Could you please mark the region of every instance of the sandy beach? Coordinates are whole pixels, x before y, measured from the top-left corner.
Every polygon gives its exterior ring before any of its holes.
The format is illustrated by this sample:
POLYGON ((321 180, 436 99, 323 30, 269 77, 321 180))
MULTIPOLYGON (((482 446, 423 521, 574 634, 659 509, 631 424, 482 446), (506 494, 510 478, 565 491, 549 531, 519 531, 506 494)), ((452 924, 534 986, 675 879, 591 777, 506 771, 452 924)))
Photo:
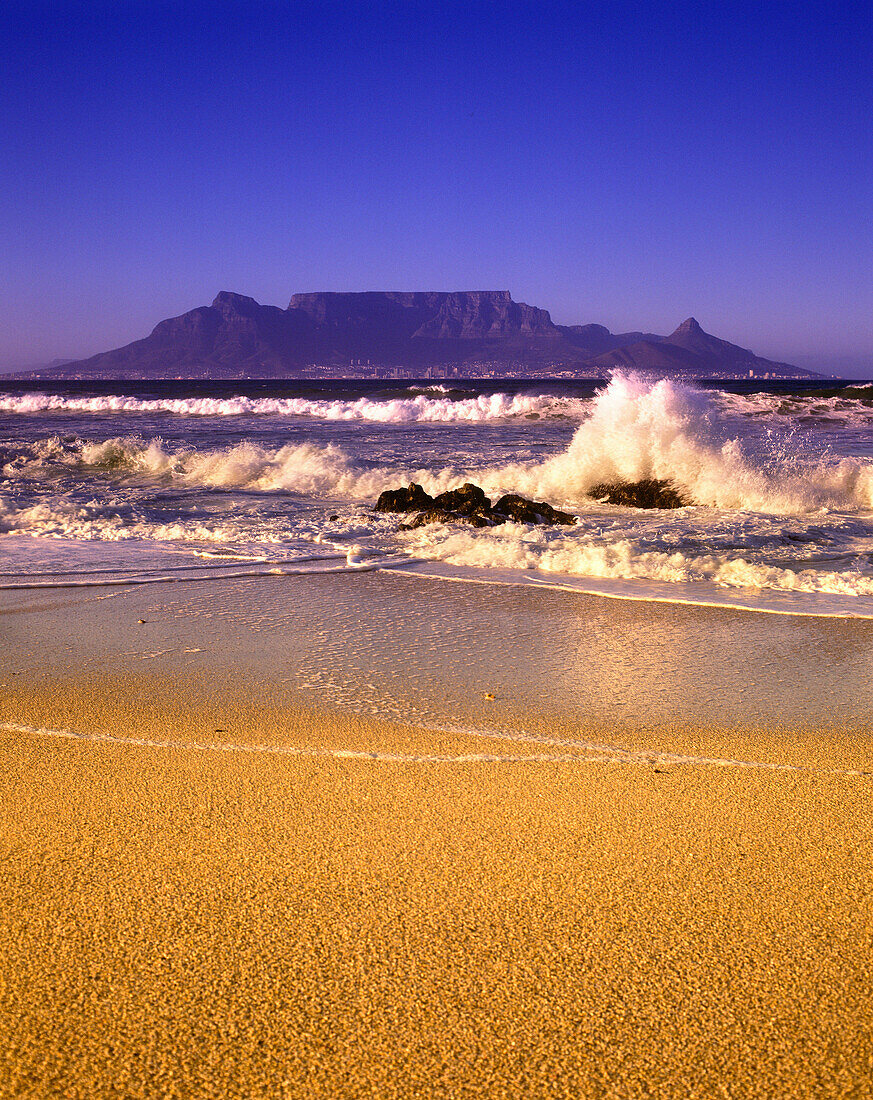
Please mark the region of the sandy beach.
POLYGON ((0 0, 0 176, 0 1100, 873 1100, 873 139, 873 8, 870 4, 518 3, 489 0, 0 0))
MULTIPOLYGON (((536 741, 421 729, 404 722, 321 708, 317 698, 252 671, 250 634, 224 620, 224 656, 208 669, 178 655, 201 642, 190 623, 155 627, 148 643, 167 652, 162 665, 118 653, 115 638, 182 598, 160 586, 99 601, 91 594, 3 594, 5 654, 2 682, 2 926, 0 1079, 4 1096, 65 1097, 861 1097, 873 1093, 870 818, 873 760, 868 728, 701 727, 661 720, 654 729, 555 721, 536 741)), ((267 586, 248 591, 265 607, 267 586)))

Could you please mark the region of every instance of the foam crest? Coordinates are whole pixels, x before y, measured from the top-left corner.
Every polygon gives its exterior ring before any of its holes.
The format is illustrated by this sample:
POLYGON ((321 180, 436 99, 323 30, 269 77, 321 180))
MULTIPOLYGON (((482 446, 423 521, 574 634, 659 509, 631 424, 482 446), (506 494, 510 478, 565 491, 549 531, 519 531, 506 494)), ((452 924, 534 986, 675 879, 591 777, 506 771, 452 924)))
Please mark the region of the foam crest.
POLYGON ((54 413, 115 414, 167 414, 180 416, 225 417, 259 416, 306 417, 335 421, 366 421, 386 423, 422 422, 478 422, 526 417, 581 416, 585 404, 581 400, 544 395, 496 393, 453 398, 451 390, 443 386, 435 386, 414 396, 380 400, 364 397, 354 400, 325 400, 302 398, 252 398, 241 396, 222 398, 199 397, 171 399, 149 399, 112 395, 88 397, 38 393, 0 396, 0 412, 15 414, 54 413))
POLYGON ((795 433, 771 430, 755 441, 743 431, 742 422, 724 414, 711 396, 670 380, 652 381, 616 373, 608 386, 593 399, 590 416, 582 423, 565 452, 537 466, 506 468, 502 480, 511 481, 520 490, 577 506, 585 503, 589 488, 604 481, 654 479, 672 481, 695 505, 783 514, 836 508, 855 509, 873 506, 873 466, 856 459, 832 460, 795 433))
MULTIPOLYGON (((134 435, 97 442, 80 441, 68 446, 55 437, 37 450, 33 462, 19 467, 19 473, 54 462, 91 473, 168 482, 194 487, 282 490, 318 495, 328 492, 353 495, 359 483, 381 486, 385 476, 376 471, 369 474, 338 446, 330 444, 322 446, 306 443, 269 449, 247 441, 230 447, 199 450, 191 447, 173 448, 160 439, 144 440, 134 435)), ((3 472, 13 472, 8 465, 3 472)))
POLYGON ((8 479, 25 478, 42 480, 62 472, 102 476, 121 482, 170 484, 189 487, 288 492, 320 498, 328 496, 368 502, 384 489, 412 479, 420 481, 431 492, 437 493, 456 484, 466 473, 451 466, 438 471, 395 466, 374 466, 356 459, 339 445, 306 443, 269 448, 248 441, 224 448, 172 447, 160 438, 146 439, 136 436, 116 437, 98 442, 79 440, 68 442, 56 436, 30 446, 0 468, 0 473, 8 479))
POLYGON ((755 554, 705 553, 693 550, 652 549, 644 541, 621 537, 609 542, 597 536, 556 535, 552 532, 509 524, 486 531, 470 531, 437 527, 422 530, 410 541, 417 556, 458 566, 495 570, 525 570, 609 580, 665 582, 671 584, 706 582, 725 588, 752 588, 784 592, 855 596, 873 596, 873 575, 856 566, 841 570, 787 568, 766 560, 754 560, 755 554))

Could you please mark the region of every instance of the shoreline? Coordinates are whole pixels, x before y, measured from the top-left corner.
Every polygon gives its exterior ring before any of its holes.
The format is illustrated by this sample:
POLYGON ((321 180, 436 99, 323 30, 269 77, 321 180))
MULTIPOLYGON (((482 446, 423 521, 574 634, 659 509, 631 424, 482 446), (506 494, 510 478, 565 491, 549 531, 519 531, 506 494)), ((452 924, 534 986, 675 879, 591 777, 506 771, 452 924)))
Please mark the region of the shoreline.
MULTIPOLYGON (((394 556, 348 561, 349 548, 340 543, 327 543, 328 553, 282 560, 193 561, 185 565, 156 565, 85 569, 88 579, 78 579, 82 574, 71 567, 0 574, 0 592, 30 592, 121 588, 171 584, 221 583, 230 580, 268 580, 272 578, 363 574, 370 572, 435 581, 485 586, 530 588, 605 599, 697 609, 815 619, 873 620, 873 604, 867 595, 822 590, 740 587, 705 581, 666 582, 645 578, 626 579, 503 567, 482 568, 454 564, 424 557, 408 557, 400 547, 394 556), (346 564, 312 569, 312 562, 345 560, 346 564), (24 577, 52 577, 35 582, 24 577), (140 575, 153 569, 153 576, 140 575)), ((28 540, 31 536, 5 536, 28 540)))
POLYGON ((9 656, 6 670, 0 669, 0 691, 43 676, 74 686, 81 677, 104 674, 135 680, 152 675, 177 678, 190 694, 211 693, 224 676, 249 678, 257 693, 276 705, 386 717, 417 726, 479 728, 545 726, 617 727, 630 734, 666 728, 827 730, 867 736, 873 731, 873 623, 863 618, 749 614, 741 609, 606 598, 544 584, 479 584, 398 571, 358 570, 304 574, 210 578, 209 586, 172 583, 0 591, 0 614, 9 656))

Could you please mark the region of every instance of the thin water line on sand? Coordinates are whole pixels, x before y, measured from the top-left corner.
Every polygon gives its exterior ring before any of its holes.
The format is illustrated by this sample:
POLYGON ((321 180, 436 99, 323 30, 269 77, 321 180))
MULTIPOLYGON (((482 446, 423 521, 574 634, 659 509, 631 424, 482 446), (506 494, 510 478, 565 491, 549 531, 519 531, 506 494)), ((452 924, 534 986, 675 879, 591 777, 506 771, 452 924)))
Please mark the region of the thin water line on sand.
POLYGON ((511 763, 534 762, 540 763, 599 762, 611 762, 608 757, 585 757, 569 754, 512 756, 496 754, 435 755, 394 753, 374 750, 358 750, 319 748, 308 749, 290 745, 265 745, 234 743, 211 743, 126 737, 100 733, 82 733, 70 730, 59 730, 13 723, 0 723, 0 730, 23 733, 38 736, 86 742, 97 742, 153 748, 180 749, 192 749, 202 751, 225 752, 364 760, 393 763, 511 763))
MULTIPOLYGON (((160 565, 161 573, 204 572, 214 570, 220 575, 215 579, 222 579, 221 570, 233 568, 255 568, 274 567, 340 559, 346 557, 346 550, 335 554, 315 555, 296 558, 271 559, 261 558, 243 559, 239 558, 205 562, 179 566, 160 565)), ((141 576, 146 574, 147 567, 132 567, 121 567, 92 568, 87 570, 88 576, 106 575, 120 577, 122 582, 126 576, 141 576)), ((78 571, 71 569, 36 570, 28 569, 27 577, 37 577, 62 578, 75 575, 78 571)), ((0 578, 20 578, 22 574, 18 572, 0 571, 0 578)), ((41 582, 49 586, 51 582, 41 582)))
MULTIPOLYGON (((409 562, 385 563, 382 568, 402 576, 419 577, 442 581, 506 587, 524 587, 536 590, 561 591, 580 596, 589 596, 634 603, 653 603, 692 608, 702 608, 735 612, 818 619, 865 620, 873 619, 873 612, 810 610, 759 605, 731 601, 727 596, 723 600, 683 595, 661 595, 650 592, 625 592, 611 591, 592 580, 578 584, 571 584, 523 570, 518 579, 454 575, 443 572, 428 572, 414 567, 434 565, 433 559, 415 558, 409 562)), ((793 594, 777 589, 768 590, 777 598, 784 594, 793 594)), ((806 594, 829 597, 842 594, 816 592, 806 594)), ((603 583, 622 582, 622 578, 604 578, 603 583)))
POLYGON ((540 736, 497 733, 450 727, 430 727, 441 732, 458 733, 497 740, 524 741, 547 745, 574 747, 596 755, 584 755, 571 753, 518 755, 475 753, 458 755, 436 754, 408 754, 375 750, 316 748, 309 749, 291 745, 265 745, 238 743, 202 742, 126 737, 101 733, 85 733, 3 722, 0 730, 75 741, 108 743, 138 747, 223 752, 360 760, 389 763, 437 764, 444 763, 588 763, 629 764, 654 766, 661 764, 726 767, 868 778, 873 772, 856 769, 831 769, 797 765, 692 756, 648 750, 633 751, 614 746, 540 736))
POLYGON ((663 764, 681 764, 808 773, 815 774, 866 777, 873 775, 873 770, 853 769, 836 769, 812 766, 680 754, 667 751, 649 749, 631 750, 619 746, 544 735, 509 732, 490 732, 457 726, 431 726, 434 731, 472 736, 480 738, 572 748, 604 754, 611 762, 637 763, 654 765, 663 764))
MULTIPOLYGON (((181 577, 164 575, 152 576, 125 576, 118 579, 79 580, 7 584, 0 583, 0 591, 16 591, 20 590, 125 587, 167 583, 180 583, 189 584, 201 581, 261 579, 307 575, 318 575, 371 572, 391 567, 390 563, 350 560, 346 554, 346 565, 319 569, 287 569, 275 567, 244 567, 235 572, 221 573, 219 577, 214 575, 181 577)), ((208 566, 203 569, 218 570, 219 566, 208 566)), ((400 563, 405 564, 407 559, 400 563)))

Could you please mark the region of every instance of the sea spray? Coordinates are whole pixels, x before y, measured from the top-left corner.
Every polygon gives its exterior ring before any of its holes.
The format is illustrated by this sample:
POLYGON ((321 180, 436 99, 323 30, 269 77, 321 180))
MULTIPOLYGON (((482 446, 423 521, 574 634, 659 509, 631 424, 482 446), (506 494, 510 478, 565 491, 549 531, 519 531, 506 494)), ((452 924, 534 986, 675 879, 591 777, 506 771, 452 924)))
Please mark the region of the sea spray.
POLYGON ((717 401, 707 394, 671 380, 652 381, 618 373, 592 401, 590 414, 577 430, 566 451, 538 465, 509 468, 500 472, 504 480, 511 479, 522 491, 552 497, 577 506, 584 504, 593 485, 606 482, 651 479, 673 483, 695 505, 783 514, 831 508, 869 508, 873 502, 873 464, 851 460, 833 460, 819 447, 803 448, 803 439, 789 430, 771 430, 758 440, 741 436, 742 425, 719 409, 717 401))

